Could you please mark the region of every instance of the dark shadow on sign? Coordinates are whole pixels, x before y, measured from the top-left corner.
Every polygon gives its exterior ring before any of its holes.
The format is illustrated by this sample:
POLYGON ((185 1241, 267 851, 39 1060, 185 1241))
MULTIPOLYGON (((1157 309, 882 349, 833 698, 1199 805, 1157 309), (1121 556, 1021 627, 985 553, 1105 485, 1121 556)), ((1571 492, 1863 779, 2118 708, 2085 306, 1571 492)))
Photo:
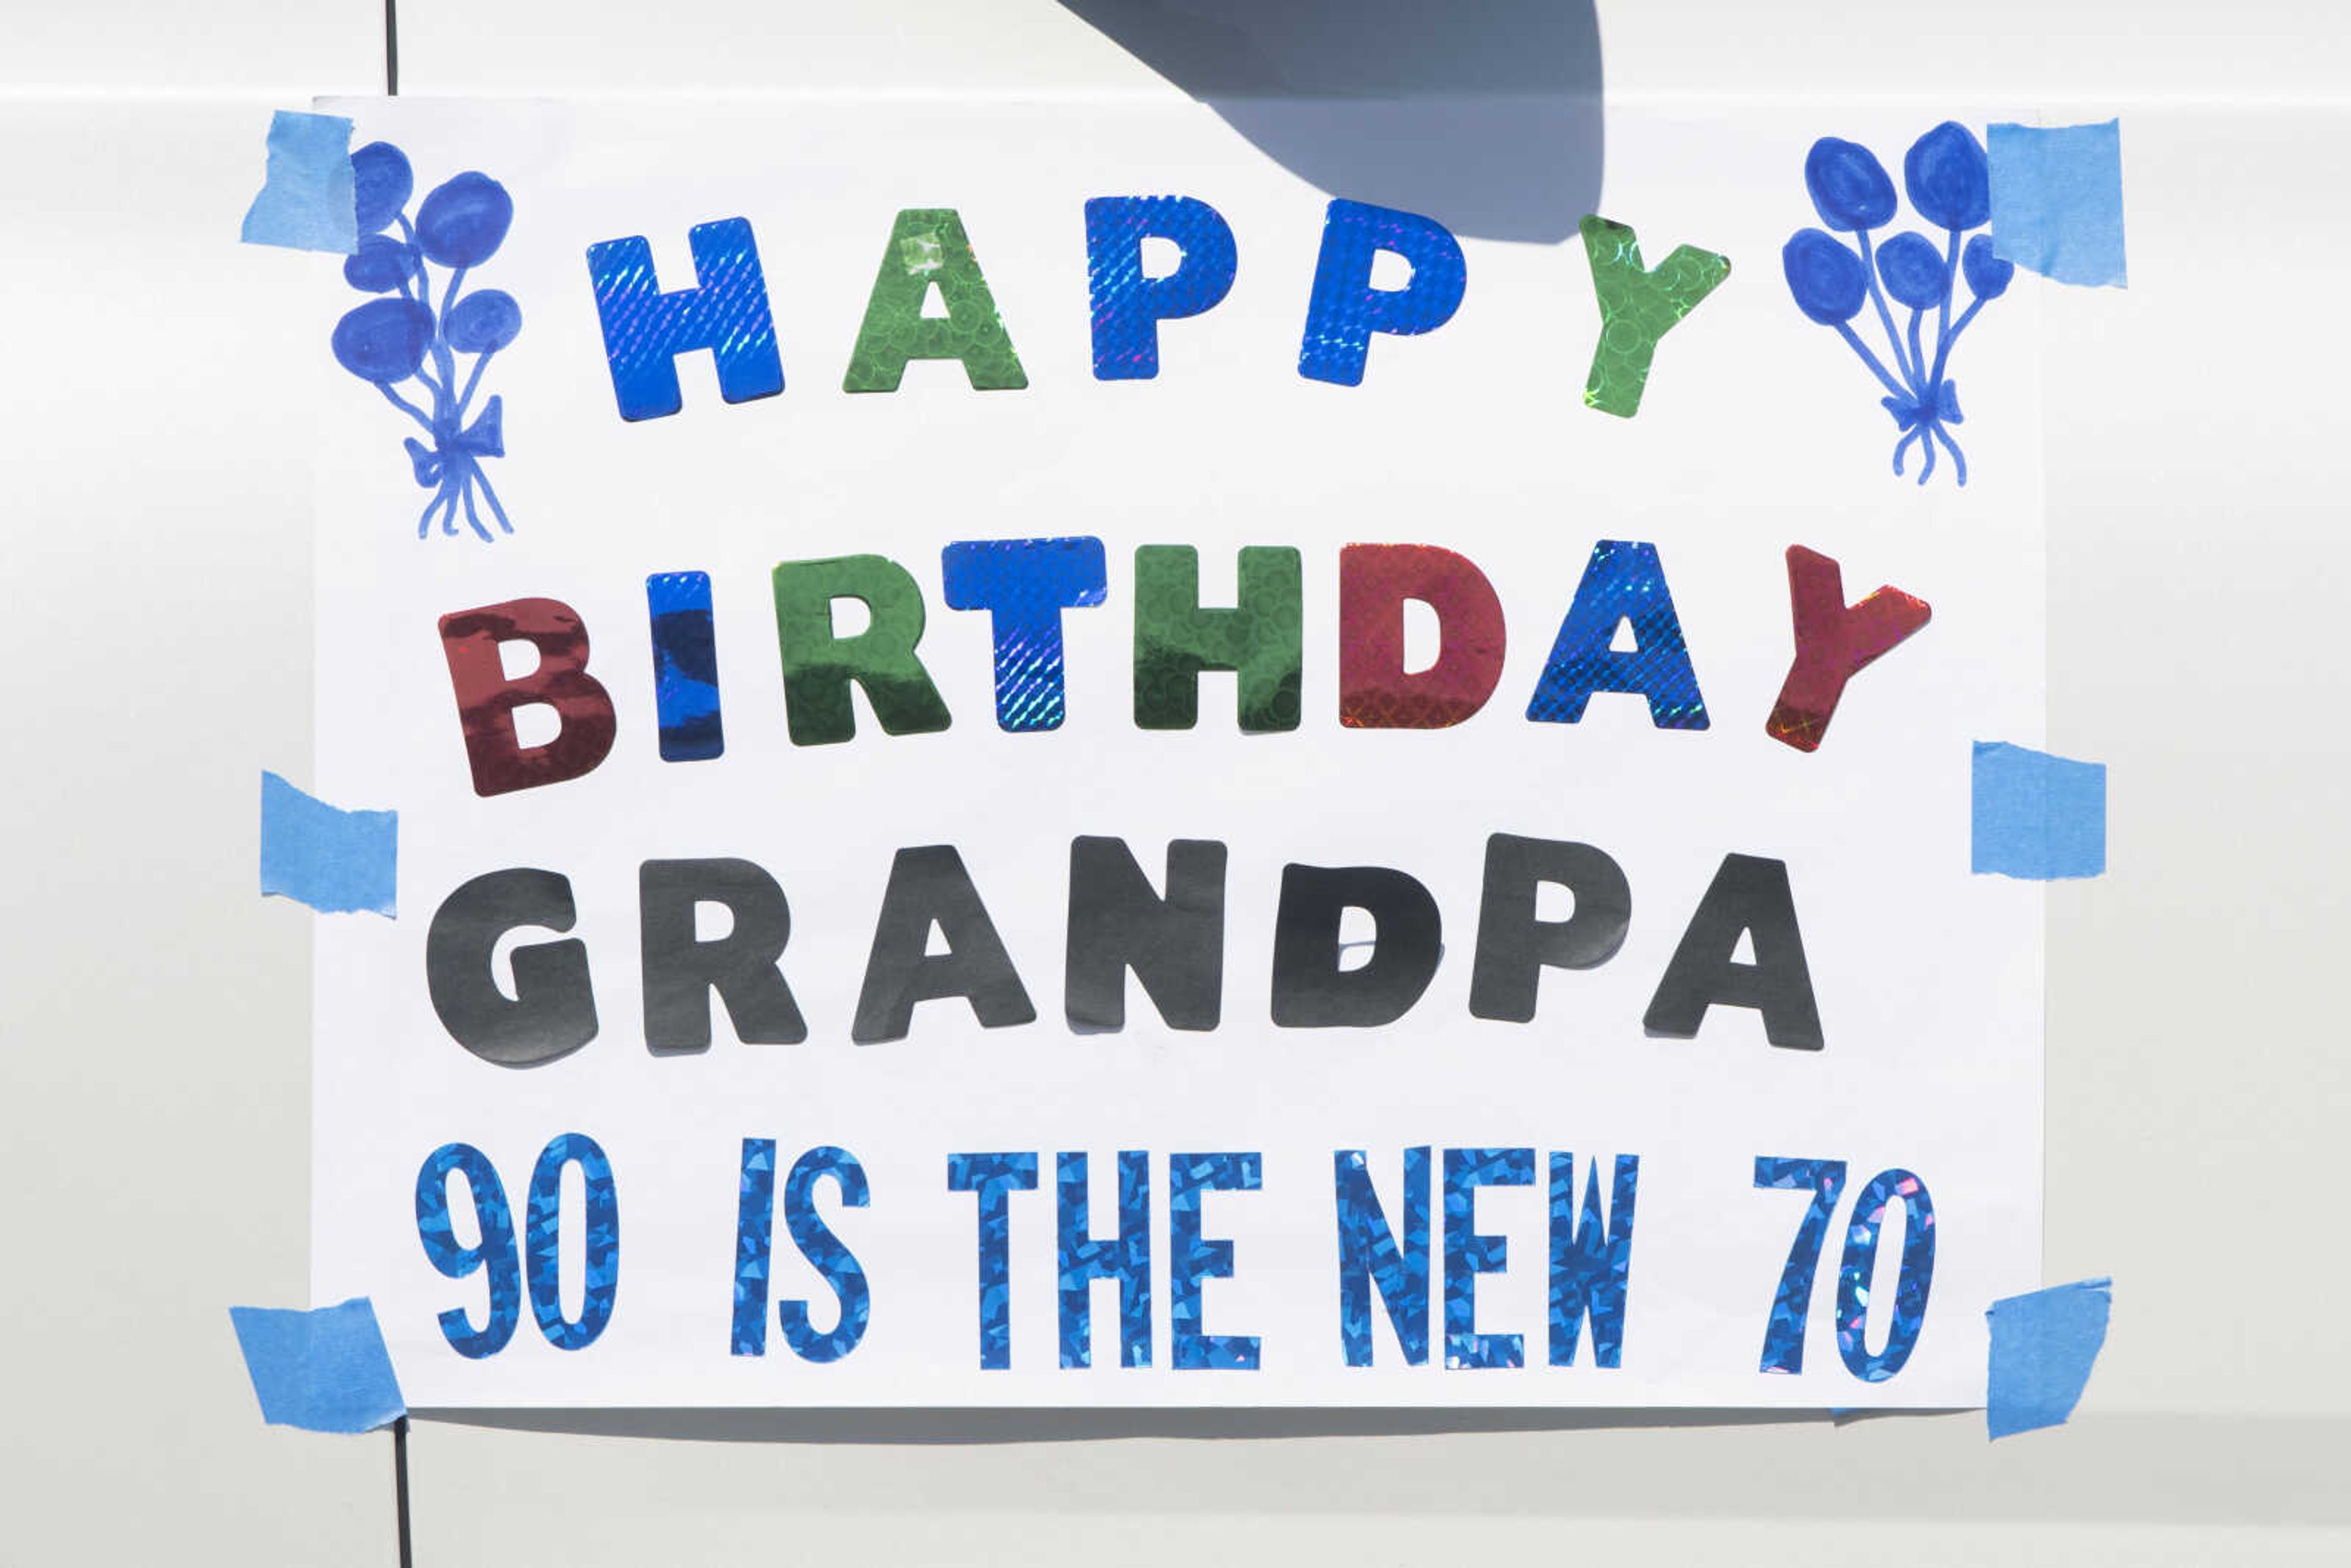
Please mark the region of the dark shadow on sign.
POLYGON ((1719 1409, 1551 1409, 1518 1410, 1421 1408, 1311 1409, 443 1409, 411 1411, 413 1418, 492 1428, 567 1435, 706 1441, 921 1446, 1071 1442, 1121 1438, 1247 1439, 1742 1427, 1830 1421, 1827 1411, 1719 1409))
POLYGON ((1427 214, 1462 236, 1552 243, 1573 235, 1583 215, 1598 210, 1604 156, 1602 53, 1593 0, 1482 0, 1437 5, 1426 0, 1061 0, 1067 8, 1215 112, 1282 166, 1329 194, 1427 214), (1388 110, 1375 117, 1346 112, 1349 100, 1383 99, 1388 110))

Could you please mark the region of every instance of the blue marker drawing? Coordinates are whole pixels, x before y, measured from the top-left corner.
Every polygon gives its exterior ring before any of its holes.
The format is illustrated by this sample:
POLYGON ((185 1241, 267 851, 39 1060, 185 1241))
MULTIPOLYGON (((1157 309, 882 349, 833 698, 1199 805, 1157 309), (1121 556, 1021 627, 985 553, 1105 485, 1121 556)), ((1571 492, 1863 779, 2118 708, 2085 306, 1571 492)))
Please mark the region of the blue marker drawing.
POLYGON ((1949 236, 1943 245, 1908 229, 1874 246, 1871 231, 1891 223, 1898 206, 1894 183, 1874 152, 1860 144, 1834 138, 1816 140, 1806 159, 1805 180, 1815 209, 1829 230, 1854 235, 1853 246, 1821 228, 1800 229, 1782 248, 1783 269, 1794 302, 1808 319, 1834 329, 1887 392, 1880 401, 1902 432, 1893 452, 1893 473, 1902 476, 1907 450, 1916 442, 1925 455, 1917 481, 1923 486, 1935 471, 1938 444, 1950 455, 1959 485, 1967 484, 1966 459, 1949 429, 1964 421, 1949 369, 1952 349, 1986 302, 2002 295, 2014 277, 2014 264, 1995 255, 1989 233, 1968 234, 1990 221, 1991 190, 1986 151, 1970 129, 1948 120, 1918 138, 1904 159, 1904 188, 1916 213, 1949 236), (1853 328, 1865 303, 1873 305, 1892 366, 1881 360, 1853 328), (1963 277, 1972 298, 1955 321, 1952 296, 1963 277), (1898 327, 1887 296, 1908 311, 1907 332, 1898 327), (1922 332, 1929 311, 1936 320, 1931 356, 1922 332))
POLYGON ((381 296, 347 312, 334 327, 330 347, 342 368, 376 385, 389 402, 424 429, 431 444, 410 436, 403 443, 418 485, 434 493, 418 519, 418 538, 426 538, 437 512, 444 533, 455 537, 459 507, 480 539, 494 540, 475 505, 476 493, 505 533, 514 531, 481 465, 483 458, 504 456, 501 400, 494 394, 470 423, 467 415, 490 359, 517 338, 522 319, 513 296, 495 288, 461 294, 467 272, 499 250, 513 219, 513 202, 504 187, 479 172, 460 172, 423 197, 413 224, 405 209, 415 184, 406 154, 391 143, 378 141, 351 153, 359 244, 344 266, 344 277, 357 290, 381 296), (413 378, 430 397, 430 413, 392 389, 413 378), (450 270, 437 310, 433 300, 433 263, 450 270), (455 356, 474 356, 461 388, 455 356))

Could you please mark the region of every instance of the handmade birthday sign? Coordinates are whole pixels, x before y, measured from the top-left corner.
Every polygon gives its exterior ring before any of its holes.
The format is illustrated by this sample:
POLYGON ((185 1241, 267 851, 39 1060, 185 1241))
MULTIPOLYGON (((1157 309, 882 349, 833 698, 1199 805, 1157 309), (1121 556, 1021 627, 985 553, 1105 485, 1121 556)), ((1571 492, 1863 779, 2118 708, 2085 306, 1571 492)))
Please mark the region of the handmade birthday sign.
MULTIPOLYGON (((358 245, 287 307, 316 312, 319 791, 397 814, 397 917, 322 921, 317 937, 314 1293, 371 1297, 416 1406, 1346 1405, 1950 1406, 1982 1401, 1988 1303, 2039 1284, 2042 890, 1970 870, 1971 744, 2041 739, 2043 606, 2035 303, 1986 237, 1984 125, 1958 108, 1610 113, 1604 197, 1562 244, 1496 242, 1368 190, 1316 190, 1198 107, 830 101, 722 107, 349 104, 358 245)), ((1379 134, 1380 105, 1298 106, 1338 137, 1379 134)))

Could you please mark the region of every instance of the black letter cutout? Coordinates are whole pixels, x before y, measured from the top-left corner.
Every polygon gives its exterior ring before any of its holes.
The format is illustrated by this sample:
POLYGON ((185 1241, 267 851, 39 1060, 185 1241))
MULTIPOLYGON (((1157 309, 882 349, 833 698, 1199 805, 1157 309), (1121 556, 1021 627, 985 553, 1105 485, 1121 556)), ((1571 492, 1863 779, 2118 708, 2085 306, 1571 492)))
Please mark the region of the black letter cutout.
POLYGON ((1080 836, 1071 841, 1065 975, 1065 1017, 1071 1030, 1114 1031, 1124 1027, 1125 972, 1131 967, 1168 1028, 1212 1031, 1220 1017, 1227 848, 1220 841, 1175 840, 1166 849, 1166 896, 1160 897, 1122 839, 1080 836))
POLYGON ((807 1038, 806 1025, 778 965, 791 931, 789 907, 782 891, 764 869, 747 860, 725 859, 645 861, 640 870, 641 946, 644 1029, 647 1049, 656 1053, 705 1051, 713 1040, 708 994, 715 991, 726 1007, 738 1039, 745 1043, 799 1043, 807 1038), (705 903, 724 904, 732 916, 732 930, 714 942, 696 938, 696 905, 705 903))
POLYGON ((904 1038, 916 1003, 956 996, 967 998, 980 1026, 990 1029, 1033 1022, 1035 1010, 955 847, 942 845, 899 850, 895 857, 876 928, 852 1031, 852 1041, 862 1044, 904 1038), (935 956, 926 955, 930 928, 936 923, 950 950, 935 956))
POLYGON ((1404 873, 1385 867, 1320 868, 1293 863, 1284 867, 1275 936, 1271 995, 1271 1021, 1285 1028, 1374 1027, 1395 1021, 1416 1004, 1435 975, 1441 956, 1441 921, 1437 903, 1423 884, 1404 873), (1343 911, 1353 906, 1372 914, 1376 936, 1369 962, 1353 969, 1342 969, 1340 932, 1343 911))
POLYGON ((575 925, 576 911, 568 878, 546 870, 517 868, 485 873, 461 885, 444 901, 429 925, 425 956, 429 998, 444 1028, 460 1045, 486 1061, 507 1067, 531 1067, 565 1056, 592 1040, 598 1030, 585 943, 577 939, 517 946, 511 954, 514 997, 504 995, 492 970, 492 956, 501 936, 516 927, 537 926, 565 933, 575 925))
POLYGON ((1759 1009, 1769 1042, 1775 1047, 1818 1051, 1824 1041, 1783 862, 1729 853, 1689 923, 1644 1018, 1645 1026, 1653 1033, 1678 1038, 1694 1038, 1709 1006, 1718 1004, 1759 1009), (1756 961, 1750 965, 1732 961, 1741 931, 1750 934, 1756 961))
POLYGON ((1613 858, 1587 844, 1495 834, 1489 837, 1469 1004, 1474 1018, 1525 1023, 1535 1018, 1542 967, 1586 970, 1604 963, 1621 948, 1629 928, 1631 895, 1626 877, 1613 858), (1538 893, 1544 883, 1565 886, 1573 900, 1569 918, 1556 923, 1537 920, 1538 893))

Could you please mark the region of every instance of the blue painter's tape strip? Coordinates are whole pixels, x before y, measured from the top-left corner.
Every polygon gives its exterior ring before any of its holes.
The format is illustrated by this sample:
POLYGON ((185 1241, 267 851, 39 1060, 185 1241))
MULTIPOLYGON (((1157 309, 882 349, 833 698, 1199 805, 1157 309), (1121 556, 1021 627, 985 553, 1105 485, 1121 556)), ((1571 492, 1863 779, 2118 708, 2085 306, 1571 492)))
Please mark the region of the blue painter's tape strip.
POLYGON ((2007 743, 1977 741, 1973 745, 1971 871, 2027 880, 2095 877, 2104 873, 2106 861, 2106 766, 2072 760, 2007 743))
POLYGON ((1987 1422, 1991 1439, 2064 1424, 2076 1406, 2106 1336, 2111 1309, 2111 1280, 2102 1278, 2063 1285, 1995 1301, 1986 1315, 1991 1330, 1987 1392, 1987 1422))
POLYGON ((311 1312, 232 1306, 230 1314, 266 1422, 322 1432, 363 1433, 386 1426, 408 1413, 371 1300, 363 1297, 311 1312))
POLYGON ((327 913, 364 911, 396 916, 397 812, 387 810, 342 810, 313 798, 270 771, 263 771, 261 800, 260 884, 263 894, 281 894, 327 913))
POLYGON ((267 162, 265 183, 244 218, 240 237, 245 243, 350 255, 358 246, 354 178, 349 152, 353 122, 342 117, 281 110, 276 112, 267 138, 267 162))
POLYGON ((2127 286, 2118 120, 2052 129, 1996 122, 1988 129, 1991 245, 1995 255, 2063 284, 2127 286))

